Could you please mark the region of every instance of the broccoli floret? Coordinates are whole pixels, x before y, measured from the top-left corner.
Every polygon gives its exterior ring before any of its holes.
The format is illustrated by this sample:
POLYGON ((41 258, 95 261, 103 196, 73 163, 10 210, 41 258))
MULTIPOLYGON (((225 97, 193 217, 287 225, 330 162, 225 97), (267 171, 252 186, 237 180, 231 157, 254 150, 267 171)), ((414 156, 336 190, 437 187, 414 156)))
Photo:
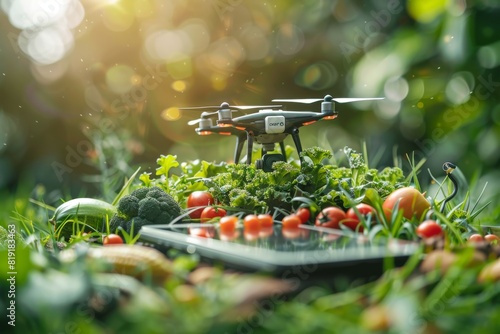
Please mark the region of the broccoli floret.
POLYGON ((164 212, 164 211, 168 211, 169 207, 169 204, 165 201, 159 201, 159 206, 161 211, 164 212))
POLYGON ((160 213, 160 214, 156 219, 155 223, 160 224, 166 224, 170 223, 173 218, 175 218, 176 217, 171 217, 169 213, 165 211, 164 211, 160 213))
POLYGON ((171 219, 178 217, 182 213, 180 207, 174 199, 169 196, 165 202, 160 202, 160 208, 164 211, 168 213, 170 215, 171 219))
POLYGON ((121 198, 118 204, 117 212, 110 221, 110 230, 115 231, 120 227, 124 229, 127 233, 131 232, 133 221, 133 231, 135 235, 143 225, 163 224, 168 224, 175 218, 181 215, 181 208, 174 198, 160 188, 156 187, 147 188, 140 188, 121 198))
POLYGON ((109 224, 109 228, 111 233, 115 233, 118 229, 120 227, 126 230, 126 225, 128 221, 128 219, 122 217, 116 214, 110 219, 109 224))
POLYGON ((138 215, 139 204, 139 200, 138 198, 133 196, 134 195, 127 195, 122 197, 118 204, 117 210, 119 214, 123 217, 127 219, 129 219, 138 215))
POLYGON ((149 191, 150 189, 151 188, 144 187, 143 188, 139 188, 133 191, 130 195, 134 197, 138 198, 138 200, 144 199, 149 191))
POLYGON ((157 199, 150 197, 146 197, 139 202, 139 207, 138 216, 144 219, 146 219, 152 222, 154 221, 161 212, 159 201, 157 199))
POLYGON ((129 234, 132 233, 136 236, 138 234, 142 226, 147 225, 151 225, 151 221, 144 219, 140 217, 136 217, 134 218, 128 222, 125 228, 129 234))
POLYGON ((151 187, 149 191, 147 193, 146 197, 149 197, 154 198, 159 200, 168 196, 168 194, 158 187, 151 187))

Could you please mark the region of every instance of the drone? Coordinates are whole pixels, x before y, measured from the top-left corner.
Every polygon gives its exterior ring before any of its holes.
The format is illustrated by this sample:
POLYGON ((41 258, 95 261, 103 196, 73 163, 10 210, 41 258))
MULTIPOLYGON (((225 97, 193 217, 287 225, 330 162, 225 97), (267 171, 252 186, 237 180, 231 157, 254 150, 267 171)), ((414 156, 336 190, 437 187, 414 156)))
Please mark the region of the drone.
POLYGON ((321 112, 305 111, 288 111, 280 109, 281 105, 234 106, 224 102, 219 106, 211 106, 179 108, 181 110, 204 110, 199 118, 188 122, 188 125, 199 125, 195 130, 199 135, 208 135, 213 133, 236 136, 236 145, 234 155, 235 164, 239 162, 245 141, 247 142, 247 152, 246 163, 251 165, 254 142, 262 145, 261 158, 255 162, 256 167, 267 172, 271 171, 273 163, 277 161, 286 161, 286 157, 284 141, 290 134, 292 138, 297 152, 301 157, 302 147, 299 135, 299 128, 312 124, 320 120, 331 120, 337 117, 338 113, 335 109, 335 102, 342 103, 381 100, 381 97, 369 98, 334 98, 329 94, 322 98, 290 99, 273 99, 272 102, 309 104, 321 102, 321 112), (258 109, 258 111, 233 118, 233 112, 258 109), (281 153, 270 153, 275 151, 276 142, 279 144, 281 153))

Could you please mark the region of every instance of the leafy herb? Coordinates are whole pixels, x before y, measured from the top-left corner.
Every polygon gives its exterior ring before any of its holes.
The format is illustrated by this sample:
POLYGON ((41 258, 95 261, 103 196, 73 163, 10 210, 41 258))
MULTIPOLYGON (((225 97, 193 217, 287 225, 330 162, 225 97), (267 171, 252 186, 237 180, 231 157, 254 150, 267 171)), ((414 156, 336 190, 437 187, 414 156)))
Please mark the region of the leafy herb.
POLYGON ((274 162, 272 172, 264 172, 253 165, 241 164, 218 164, 197 160, 178 164, 176 156, 162 156, 157 160, 158 166, 156 174, 161 177, 153 180, 150 174, 144 172, 139 178, 145 186, 160 186, 182 204, 188 194, 195 190, 209 190, 219 204, 239 210, 262 212, 270 211, 276 208, 284 210, 292 210, 293 199, 297 197, 309 198, 321 207, 335 205, 345 208, 363 200, 366 190, 372 188, 384 197, 394 190, 407 184, 401 169, 397 167, 387 167, 380 171, 376 169, 369 169, 362 155, 347 146, 343 152, 347 155, 348 166, 338 166, 328 163, 333 156, 331 151, 316 147, 306 149, 302 152, 300 165, 295 160, 274 162), (178 166, 182 167, 180 175, 170 172, 178 166))

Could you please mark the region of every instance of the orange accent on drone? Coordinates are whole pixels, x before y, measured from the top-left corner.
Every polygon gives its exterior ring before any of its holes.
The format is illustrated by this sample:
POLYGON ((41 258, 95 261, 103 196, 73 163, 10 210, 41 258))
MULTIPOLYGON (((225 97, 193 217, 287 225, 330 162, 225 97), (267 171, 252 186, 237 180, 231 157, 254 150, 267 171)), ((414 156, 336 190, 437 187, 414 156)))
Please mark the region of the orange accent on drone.
POLYGON ((322 119, 326 120, 331 120, 336 118, 337 116, 338 115, 333 115, 331 116, 327 116, 322 119))
POLYGON ((310 121, 302 123, 303 126, 306 126, 312 124, 316 122, 315 120, 311 121, 310 121))
POLYGON ((209 135, 213 133, 210 131, 201 131, 200 130, 199 135, 209 135))

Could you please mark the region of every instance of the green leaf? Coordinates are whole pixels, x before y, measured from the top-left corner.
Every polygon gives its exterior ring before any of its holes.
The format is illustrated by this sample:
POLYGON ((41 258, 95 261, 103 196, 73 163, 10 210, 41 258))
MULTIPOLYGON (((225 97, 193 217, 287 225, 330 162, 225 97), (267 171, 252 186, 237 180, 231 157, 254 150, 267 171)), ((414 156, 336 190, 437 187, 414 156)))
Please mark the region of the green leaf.
POLYGON ((156 170, 156 175, 165 175, 167 178, 171 168, 179 167, 179 163, 177 161, 177 156, 175 155, 170 155, 164 156, 166 155, 162 155, 157 159, 157 163, 159 166, 156 170))
POLYGON ((148 173, 144 172, 144 173, 140 175, 139 179, 143 184, 146 187, 150 187, 152 185, 152 181, 150 177, 151 173, 148 173))
POLYGON ((216 164, 205 161, 201 161, 201 167, 199 171, 193 175, 195 176, 193 177, 198 177, 205 178, 214 176, 220 173, 226 172, 227 171, 226 166, 225 164, 216 164))
POLYGON ((312 147, 310 148, 304 149, 301 153, 302 158, 303 157, 309 157, 311 161, 314 165, 322 164, 324 160, 329 160, 332 156, 332 155, 331 151, 317 147, 312 147))

